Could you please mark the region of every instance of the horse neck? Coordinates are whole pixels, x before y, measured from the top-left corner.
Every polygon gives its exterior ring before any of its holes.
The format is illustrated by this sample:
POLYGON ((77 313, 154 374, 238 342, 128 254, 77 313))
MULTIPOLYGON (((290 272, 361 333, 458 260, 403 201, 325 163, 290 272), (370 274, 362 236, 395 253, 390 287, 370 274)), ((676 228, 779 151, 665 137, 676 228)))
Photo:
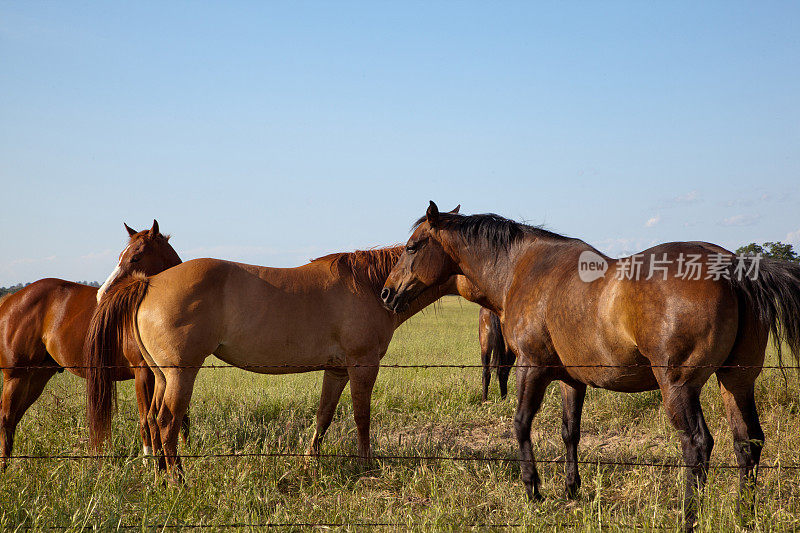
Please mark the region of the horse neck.
POLYGON ((445 295, 456 295, 460 294, 459 288, 456 280, 457 276, 453 276, 443 284, 426 289, 422 294, 409 303, 409 307, 405 312, 394 314, 396 325, 398 326, 415 314, 419 312, 445 295))
POLYGON ((505 299, 511 285, 522 252, 527 252, 539 239, 524 239, 518 243, 514 243, 506 247, 487 244, 482 246, 464 246, 460 237, 443 234, 442 244, 448 252, 456 261, 461 272, 474 287, 462 284, 467 293, 463 296, 491 310, 502 318, 505 305, 505 299))

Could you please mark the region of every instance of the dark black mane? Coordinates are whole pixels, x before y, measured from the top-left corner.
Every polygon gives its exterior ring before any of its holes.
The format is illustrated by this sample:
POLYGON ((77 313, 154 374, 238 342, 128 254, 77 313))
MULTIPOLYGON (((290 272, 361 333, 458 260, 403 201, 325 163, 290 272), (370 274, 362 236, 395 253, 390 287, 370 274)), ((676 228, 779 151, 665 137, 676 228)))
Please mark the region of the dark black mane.
MULTIPOLYGON (((523 224, 492 213, 472 215, 467 216, 453 213, 439 213, 437 227, 455 230, 469 242, 482 242, 498 247, 507 248, 527 237, 542 238, 563 241, 569 240, 571 238, 543 229, 542 227, 523 224)), ((426 221, 427 217, 423 216, 414 223, 413 229, 426 221)))

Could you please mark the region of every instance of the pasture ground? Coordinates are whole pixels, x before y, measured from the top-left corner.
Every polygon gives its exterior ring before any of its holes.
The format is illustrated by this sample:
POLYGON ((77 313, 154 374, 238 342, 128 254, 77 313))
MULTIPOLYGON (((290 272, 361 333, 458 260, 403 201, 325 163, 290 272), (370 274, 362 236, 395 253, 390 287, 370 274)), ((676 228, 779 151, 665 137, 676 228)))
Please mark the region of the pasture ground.
MULTIPOLYGON (((580 500, 570 501, 563 496, 563 464, 539 463, 545 501, 532 505, 526 501, 516 462, 378 459, 367 469, 350 458, 320 458, 306 467, 303 457, 188 458, 185 462, 187 483, 178 486, 165 483, 141 457, 132 381, 121 385, 113 440, 103 452, 127 455, 128 459, 94 460, 39 459, 14 461, 0 479, 0 528, 5 531, 62 527, 68 531, 86 528, 152 530, 168 527, 246 525, 243 529, 262 530, 264 524, 350 524, 342 529, 364 529, 368 523, 392 530, 458 530, 514 524, 539 530, 676 530, 680 524, 684 472, 682 468, 585 464, 580 467, 583 483, 580 500)), ((454 456, 517 458, 512 420, 516 403, 512 376, 509 397, 501 402, 493 380, 490 402, 481 403, 479 369, 384 369, 380 371, 372 402, 372 442, 375 455, 454 456)), ((322 373, 267 377, 234 369, 203 369, 199 376, 191 407, 192 437, 181 453, 208 454, 283 452, 303 453, 312 435, 322 373)), ((658 392, 629 395, 590 389, 585 405, 579 459, 590 461, 674 463, 680 461, 679 438, 666 419, 658 392)), ((446 298, 433 310, 416 316, 397 331, 384 363, 421 364, 478 364, 477 306, 456 298, 446 298)), ((81 455, 89 453, 84 412, 84 381, 66 373, 55 377, 18 428, 15 455, 81 455)), ((757 399, 767 440, 762 465, 800 465, 800 387, 795 373, 765 370, 757 384, 757 399)), ((800 469, 771 468, 760 471, 755 531, 800 530, 800 469)), ((710 472, 699 530, 735 531, 737 479, 736 470, 714 469, 710 472)), ((539 459, 563 458, 564 450, 560 435, 561 409, 557 384, 552 384, 534 424, 534 450, 539 459)), ((714 377, 704 389, 703 406, 715 443, 713 464, 734 464, 731 435, 714 377)), ((355 454, 356 448, 351 399, 346 389, 322 448, 323 454, 355 454)), ((306 525, 286 526, 286 530, 307 530, 306 525)))

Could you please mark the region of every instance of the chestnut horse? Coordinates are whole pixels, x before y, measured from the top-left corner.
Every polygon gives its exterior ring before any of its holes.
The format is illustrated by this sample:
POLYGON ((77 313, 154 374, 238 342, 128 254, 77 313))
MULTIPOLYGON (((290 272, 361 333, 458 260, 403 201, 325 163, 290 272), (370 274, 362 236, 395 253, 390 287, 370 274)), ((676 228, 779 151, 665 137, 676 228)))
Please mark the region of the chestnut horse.
POLYGON ((211 353, 230 365, 259 373, 278 374, 325 370, 315 432, 308 453, 317 455, 322 438, 330 424, 343 389, 349 379, 360 455, 366 461, 370 456, 370 400, 379 365, 397 326, 445 293, 459 290, 455 279, 420 296, 404 313, 396 314, 384 309, 379 294, 388 274, 403 249, 401 246, 327 255, 297 268, 269 268, 213 259, 194 259, 154 276, 129 279, 108 292, 96 309, 86 340, 92 369, 87 384, 90 417, 89 426, 93 443, 100 445, 109 431, 113 393, 109 387, 113 375, 104 367, 121 356, 117 336, 119 330, 133 333, 157 380, 149 420, 158 421, 151 438, 157 449, 162 448, 171 475, 180 479, 183 472, 176 448, 177 430, 188 407, 198 369, 211 353))
POLYGON ((511 367, 515 363, 516 356, 506 345, 498 316, 487 308, 481 307, 479 314, 479 338, 482 366, 482 400, 487 401, 492 368, 495 369, 500 391, 501 400, 507 396, 507 385, 511 367))
POLYGON ((700 390, 711 374, 716 373, 731 428, 740 476, 740 501, 751 513, 757 469, 764 440, 754 400, 754 383, 761 370, 770 331, 781 361, 781 340, 787 344, 795 363, 800 355, 800 264, 758 258, 742 259, 715 245, 698 242, 664 243, 627 259, 609 259, 584 242, 490 214, 467 216, 440 212, 432 201, 425 216, 418 221, 405 249, 385 284, 381 297, 388 308, 401 312, 421 294, 435 288, 454 275, 465 275, 485 297, 484 305, 499 315, 506 341, 519 358, 517 377, 518 406, 514 424, 520 448, 522 479, 530 499, 540 499, 539 482, 531 446, 531 424, 551 380, 562 381, 565 421, 562 434, 567 448, 567 493, 573 496, 578 488, 577 453, 581 409, 587 385, 628 393, 659 389, 671 424, 679 430, 684 461, 688 469, 685 500, 685 528, 692 529, 696 518, 699 493, 704 486, 713 442, 701 410, 700 390), (689 276, 689 260, 706 268, 689 276))
MULTIPOLYGON (((49 379, 57 372, 63 372, 64 368, 81 377, 87 377, 88 371, 83 349, 84 341, 97 301, 98 289, 59 279, 48 278, 37 281, 0 301, 0 359, 3 369, 2 399, 0 403, 0 437, 3 470, 11 454, 16 427, 25 412, 40 395, 49 379)), ((155 274, 181 262, 177 254, 168 243, 168 238, 159 233, 155 220, 152 229, 138 232, 125 225, 130 238, 129 244, 120 255, 114 279, 109 279, 100 291, 138 271, 148 274, 155 274)), ((153 375, 142 360, 134 341, 126 337, 123 349, 126 355, 109 362, 117 367, 110 370, 110 378, 114 380, 135 379, 141 434, 146 454, 151 447, 145 417, 150 405, 153 388, 153 375), (138 369, 129 368, 128 360, 141 363, 138 369)))

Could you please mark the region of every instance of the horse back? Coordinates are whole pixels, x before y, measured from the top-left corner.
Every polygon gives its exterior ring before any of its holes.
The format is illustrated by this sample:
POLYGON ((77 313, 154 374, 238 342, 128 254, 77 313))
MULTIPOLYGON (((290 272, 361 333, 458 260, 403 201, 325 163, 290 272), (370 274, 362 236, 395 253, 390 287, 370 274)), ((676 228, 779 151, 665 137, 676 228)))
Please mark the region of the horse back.
MULTIPOLYGON (((96 288, 54 278, 46 278, 33 283, 4 299, 0 308, 0 337, 5 366, 20 366, 45 364, 50 358, 60 365, 66 367, 81 366, 83 361, 83 341, 95 304, 96 288)), ((81 369, 70 369, 79 374, 81 369)))
POLYGON ((366 351, 361 345, 388 345, 393 327, 391 316, 383 310, 377 297, 360 294, 325 264, 317 262, 295 268, 269 268, 212 259, 199 259, 188 261, 150 278, 150 287, 139 308, 137 322, 144 347, 162 364, 198 364, 210 353, 238 366, 266 364, 325 364, 341 358, 347 353, 366 351), (376 317, 382 317, 387 335, 380 334, 376 317))
MULTIPOLYGON (((723 253, 724 249, 703 243, 666 243, 637 254, 638 272, 628 270, 630 258, 607 259, 607 268, 603 276, 590 281, 582 280, 577 265, 580 249, 552 261, 549 268, 539 268, 524 278, 532 289, 515 298, 509 307, 516 317, 509 317, 507 309, 505 320, 512 327, 504 327, 508 342, 525 342, 522 353, 539 353, 540 364, 564 365, 564 372, 581 382, 595 386, 624 391, 646 390, 657 385, 650 365, 709 365, 709 376, 714 365, 722 364, 732 349, 738 326, 738 299, 729 281, 722 279, 683 279, 679 270, 679 255, 698 254, 702 261, 710 261, 713 254, 723 253)), ((690 379, 703 380, 709 377, 696 372, 690 379)))

